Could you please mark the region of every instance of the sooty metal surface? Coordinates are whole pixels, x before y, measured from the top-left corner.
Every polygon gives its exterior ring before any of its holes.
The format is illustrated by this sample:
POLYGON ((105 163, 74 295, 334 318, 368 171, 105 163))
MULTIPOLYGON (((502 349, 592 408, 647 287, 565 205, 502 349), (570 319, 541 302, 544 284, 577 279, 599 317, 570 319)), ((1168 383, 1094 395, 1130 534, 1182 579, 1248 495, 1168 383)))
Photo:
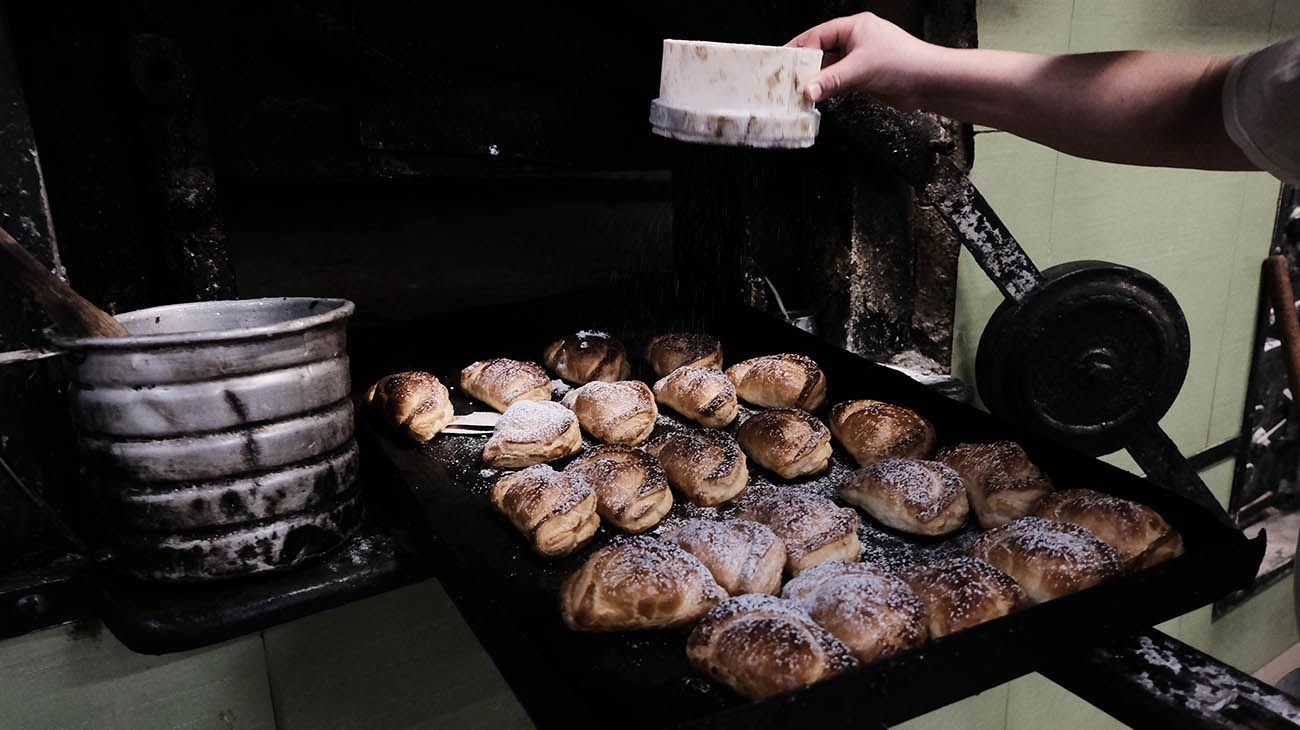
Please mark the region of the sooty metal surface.
POLYGON ((1177 728, 1181 730, 1286 730, 1300 726, 1300 700, 1289 695, 1180 642, 1154 629, 1136 635, 1112 639, 1088 650, 1078 662, 1061 662, 1043 671, 1046 676, 1133 728, 1177 728))
POLYGON ((108 526, 123 570, 142 578, 183 582, 287 569, 341 544, 359 525, 361 509, 355 488, 357 465, 345 327, 354 305, 338 299, 278 298, 169 305, 118 316, 132 335, 119 338, 69 338, 51 334, 51 342, 69 352, 71 399, 83 458, 97 494, 116 523, 108 526))
POLYGON ((150 654, 184 651, 237 637, 420 580, 429 575, 422 559, 408 548, 391 528, 380 523, 372 509, 365 514, 362 524, 344 546, 292 571, 249 576, 236 579, 182 584, 139 581, 117 575, 100 577, 90 593, 95 611, 115 637, 133 651, 150 654))
MULTIPOLYGON (((684 327, 704 328, 722 339, 727 362, 762 353, 799 352, 816 358, 829 378, 829 402, 858 397, 877 398, 914 408, 934 423, 941 443, 1014 438, 1061 487, 1088 487, 1134 499, 1156 508, 1185 537, 1186 555, 1156 567, 929 643, 822 683, 760 703, 751 703, 691 673, 684 656, 685 631, 585 634, 567 631, 559 617, 557 593, 561 580, 612 535, 606 527, 579 554, 555 561, 538 558, 509 524, 492 510, 485 492, 499 473, 480 464, 483 437, 445 437, 420 448, 382 437, 384 449, 420 503, 434 539, 431 551, 436 572, 532 717, 542 727, 605 727, 612 716, 629 727, 860 727, 899 722, 1036 669, 1113 632, 1148 626, 1204 604, 1252 577, 1264 544, 1248 541, 1195 504, 1132 475, 1005 424, 984 413, 932 393, 904 376, 829 346, 810 335, 749 310, 726 310, 707 322, 673 312, 670 289, 646 290, 638 303, 605 291, 459 314, 444 320, 403 325, 403 331, 438 332, 436 351, 396 331, 377 332, 353 350, 367 352, 387 346, 387 369, 424 368, 455 381, 455 371, 477 358, 496 356, 536 359, 548 340, 579 328, 604 328, 622 337, 634 353, 647 335, 684 327)), ((864 559, 898 567, 960 547, 968 532, 938 543, 893 532, 863 517, 864 559)), ((833 493, 836 478, 852 467, 838 446, 831 473, 790 487, 833 493)), ((709 510, 679 504, 676 514, 710 514, 709 510)), ((751 464, 755 483, 778 480, 751 464)), ((657 429, 676 428, 675 418, 663 416, 657 429)), ((363 370, 365 378, 380 376, 382 369, 363 370)))

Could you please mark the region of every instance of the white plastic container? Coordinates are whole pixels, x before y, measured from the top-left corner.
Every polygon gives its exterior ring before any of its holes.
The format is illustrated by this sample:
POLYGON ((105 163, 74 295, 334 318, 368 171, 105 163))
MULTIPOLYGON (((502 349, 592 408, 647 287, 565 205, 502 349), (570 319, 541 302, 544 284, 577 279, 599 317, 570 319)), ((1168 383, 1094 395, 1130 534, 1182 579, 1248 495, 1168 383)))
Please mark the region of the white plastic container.
POLYGON ((664 40, 661 73, 660 96, 651 103, 650 119, 653 134, 688 142, 766 148, 804 148, 813 145, 821 116, 804 93, 807 84, 821 67, 822 52, 816 49, 674 40, 664 40))

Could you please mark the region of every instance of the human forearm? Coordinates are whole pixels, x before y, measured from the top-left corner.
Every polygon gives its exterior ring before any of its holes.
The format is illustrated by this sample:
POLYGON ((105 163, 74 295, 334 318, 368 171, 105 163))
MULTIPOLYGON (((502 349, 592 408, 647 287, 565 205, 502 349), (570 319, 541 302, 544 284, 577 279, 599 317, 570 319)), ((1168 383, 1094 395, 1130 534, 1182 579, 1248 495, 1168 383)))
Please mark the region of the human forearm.
POLYGON ((1227 169, 1248 169, 1252 166, 1227 136, 1222 123, 1221 94, 1230 59, 1151 52, 1122 52, 1048 56, 1003 51, 935 48, 929 71, 918 75, 914 100, 919 107, 946 116, 1011 132, 1077 156, 1121 163, 1227 169))
POLYGON ((1123 52, 1049 56, 980 49, 951 49, 927 43, 870 13, 831 20, 792 39, 791 45, 824 49, 830 62, 809 84, 808 95, 815 100, 852 90, 864 91, 903 109, 924 109, 963 121, 995 127, 1079 156, 1122 163, 1228 169, 1254 168, 1223 130, 1222 91, 1230 59, 1151 52, 1123 52))

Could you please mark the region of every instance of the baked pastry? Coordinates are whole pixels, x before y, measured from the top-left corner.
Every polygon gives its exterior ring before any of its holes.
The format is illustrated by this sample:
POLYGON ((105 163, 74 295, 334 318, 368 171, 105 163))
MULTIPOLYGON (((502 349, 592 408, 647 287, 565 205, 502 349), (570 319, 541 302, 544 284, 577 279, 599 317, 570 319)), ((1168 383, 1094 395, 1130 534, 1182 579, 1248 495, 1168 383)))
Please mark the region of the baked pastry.
POLYGON ((687 657, 692 667, 749 699, 759 700, 815 683, 855 667, 857 663, 848 647, 819 625, 804 611, 788 601, 762 594, 751 594, 727 599, 709 612, 694 629, 687 640, 687 657))
POLYGON ((611 382, 592 382, 572 390, 560 402, 574 411, 582 428, 602 443, 635 446, 645 441, 654 429, 658 413, 654 396, 647 385, 639 381, 624 381, 611 382))
POLYGON ((728 432, 712 429, 675 430, 656 438, 646 445, 647 452, 658 457, 671 485, 683 493, 691 503, 702 506, 716 506, 732 500, 744 492, 748 484, 749 476, 746 457, 733 437, 728 432))
POLYGON ((969 511, 967 495, 961 479, 951 467, 939 462, 908 459, 889 459, 858 469, 848 476, 840 487, 839 494, 844 500, 861 508, 884 525, 911 534, 934 536, 948 534, 964 525, 969 511))
POLYGON ((755 488, 737 503, 736 517, 761 523, 770 528, 786 547, 786 568, 793 576, 819 563, 834 560, 857 561, 862 550, 857 531, 861 523, 857 514, 852 508, 840 507, 825 497, 793 487, 777 487, 766 485, 755 488))
POLYGON ((727 376, 715 369, 695 366, 684 366, 675 370, 655 383, 653 389, 655 397, 659 402, 685 417, 705 427, 716 428, 726 426, 736 419, 738 411, 738 403, 734 386, 727 376))
POLYGON ((642 536, 619 540, 594 552, 580 568, 563 582, 560 593, 562 619, 570 629, 584 631, 613 631, 670 628, 693 624, 727 595, 698 559, 674 545, 642 536))
POLYGON ((832 561, 822 563, 803 572, 785 586, 781 596, 801 607, 820 625, 828 630, 850 648, 860 662, 867 663, 921 644, 928 635, 925 608, 906 583, 891 573, 868 563, 832 561))
POLYGON ((1008 614, 1027 603, 1026 595, 1015 581, 983 560, 967 556, 958 556, 915 566, 906 571, 903 577, 926 608, 930 636, 935 638, 956 632, 1008 614))
POLYGON ((721 520, 687 519, 666 524, 658 533, 660 539, 673 543, 695 556, 707 567, 721 586, 730 594, 764 593, 773 594, 779 591, 786 557, 783 543, 767 526, 746 520, 721 520))
POLYGON ((987 562, 1012 578, 1020 585, 1031 602, 1040 603, 1091 587, 1120 573, 1119 556, 1112 547, 1087 530, 1078 526, 1035 517, 1022 517, 980 535, 971 547, 971 554, 987 562))
POLYGON ((645 359, 657 377, 661 378, 682 366, 696 366, 722 370, 723 357, 721 343, 717 338, 707 334, 687 333, 671 333, 654 337, 647 344, 645 350, 645 359))
POLYGON ((1031 513, 1038 501, 1053 489, 1047 476, 1032 463, 1022 447, 1008 440, 986 444, 964 443, 940 449, 935 458, 954 468, 962 478, 968 493, 970 504, 981 527, 987 529, 994 528, 1031 513))
POLYGON ((737 439, 747 455, 760 465, 786 479, 790 479, 823 471, 828 465, 832 450, 829 431, 821 421, 806 411, 791 408, 766 410, 752 415, 737 430, 737 439))
POLYGON ((873 400, 853 400, 840 403, 831 408, 828 421, 831 432, 861 466, 893 458, 927 459, 934 449, 936 435, 933 426, 917 413, 904 407, 873 400))
POLYGON ((570 554, 589 541, 599 527, 596 496, 588 484, 545 465, 539 465, 500 477, 491 490, 491 502, 530 542, 536 552, 545 557, 554 557, 570 554))
POLYGON ((494 468, 520 468, 552 461, 577 453, 582 447, 581 433, 576 416, 561 404, 551 401, 538 401, 522 400, 511 405, 499 419, 484 448, 482 457, 485 464, 494 468))
POLYGON ((1139 570, 1159 563, 1183 553, 1182 537, 1153 509, 1132 501, 1086 489, 1070 489, 1050 493, 1038 502, 1034 514, 1039 517, 1077 525, 1090 531, 1115 549, 1124 570, 1139 570))
POLYGON ((636 533, 645 531, 658 524, 672 507, 673 499, 665 474, 655 458, 641 450, 626 446, 606 445, 585 452, 566 467, 565 472, 590 484, 597 497, 597 511, 600 517, 626 532, 636 533))
POLYGON ((567 382, 580 385, 595 381, 613 382, 629 379, 631 370, 623 343, 604 332, 581 331, 557 340, 546 347, 543 353, 543 363, 560 378, 567 382))
POLYGON ((366 401, 374 414, 392 428, 418 443, 427 442, 440 432, 455 417, 447 388, 431 373, 420 371, 407 371, 383 377, 369 388, 366 394, 366 401))
POLYGON ((460 387, 470 396, 488 405, 498 411, 503 412, 513 403, 519 400, 551 401, 551 380, 542 367, 535 363, 502 358, 475 362, 461 371, 460 387))
POLYGON ((776 408, 798 408, 809 411, 815 410, 824 403, 826 391, 826 378, 819 365, 812 359, 802 355, 784 354, 761 356, 740 362, 727 369, 726 374, 735 384, 738 397, 757 406, 776 408))

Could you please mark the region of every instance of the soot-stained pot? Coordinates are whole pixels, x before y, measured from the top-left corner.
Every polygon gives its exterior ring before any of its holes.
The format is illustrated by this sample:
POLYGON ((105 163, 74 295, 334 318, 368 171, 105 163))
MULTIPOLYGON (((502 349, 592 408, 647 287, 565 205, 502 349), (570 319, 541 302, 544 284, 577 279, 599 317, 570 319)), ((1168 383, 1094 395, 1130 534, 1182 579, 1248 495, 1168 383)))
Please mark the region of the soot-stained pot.
POLYGON ((140 578, 185 582, 287 569, 340 545, 361 522, 345 327, 354 305, 341 299, 271 298, 171 305, 117 315, 132 335, 118 338, 72 338, 50 332, 50 342, 69 353, 72 408, 83 456, 91 481, 109 516, 124 570, 140 578))

